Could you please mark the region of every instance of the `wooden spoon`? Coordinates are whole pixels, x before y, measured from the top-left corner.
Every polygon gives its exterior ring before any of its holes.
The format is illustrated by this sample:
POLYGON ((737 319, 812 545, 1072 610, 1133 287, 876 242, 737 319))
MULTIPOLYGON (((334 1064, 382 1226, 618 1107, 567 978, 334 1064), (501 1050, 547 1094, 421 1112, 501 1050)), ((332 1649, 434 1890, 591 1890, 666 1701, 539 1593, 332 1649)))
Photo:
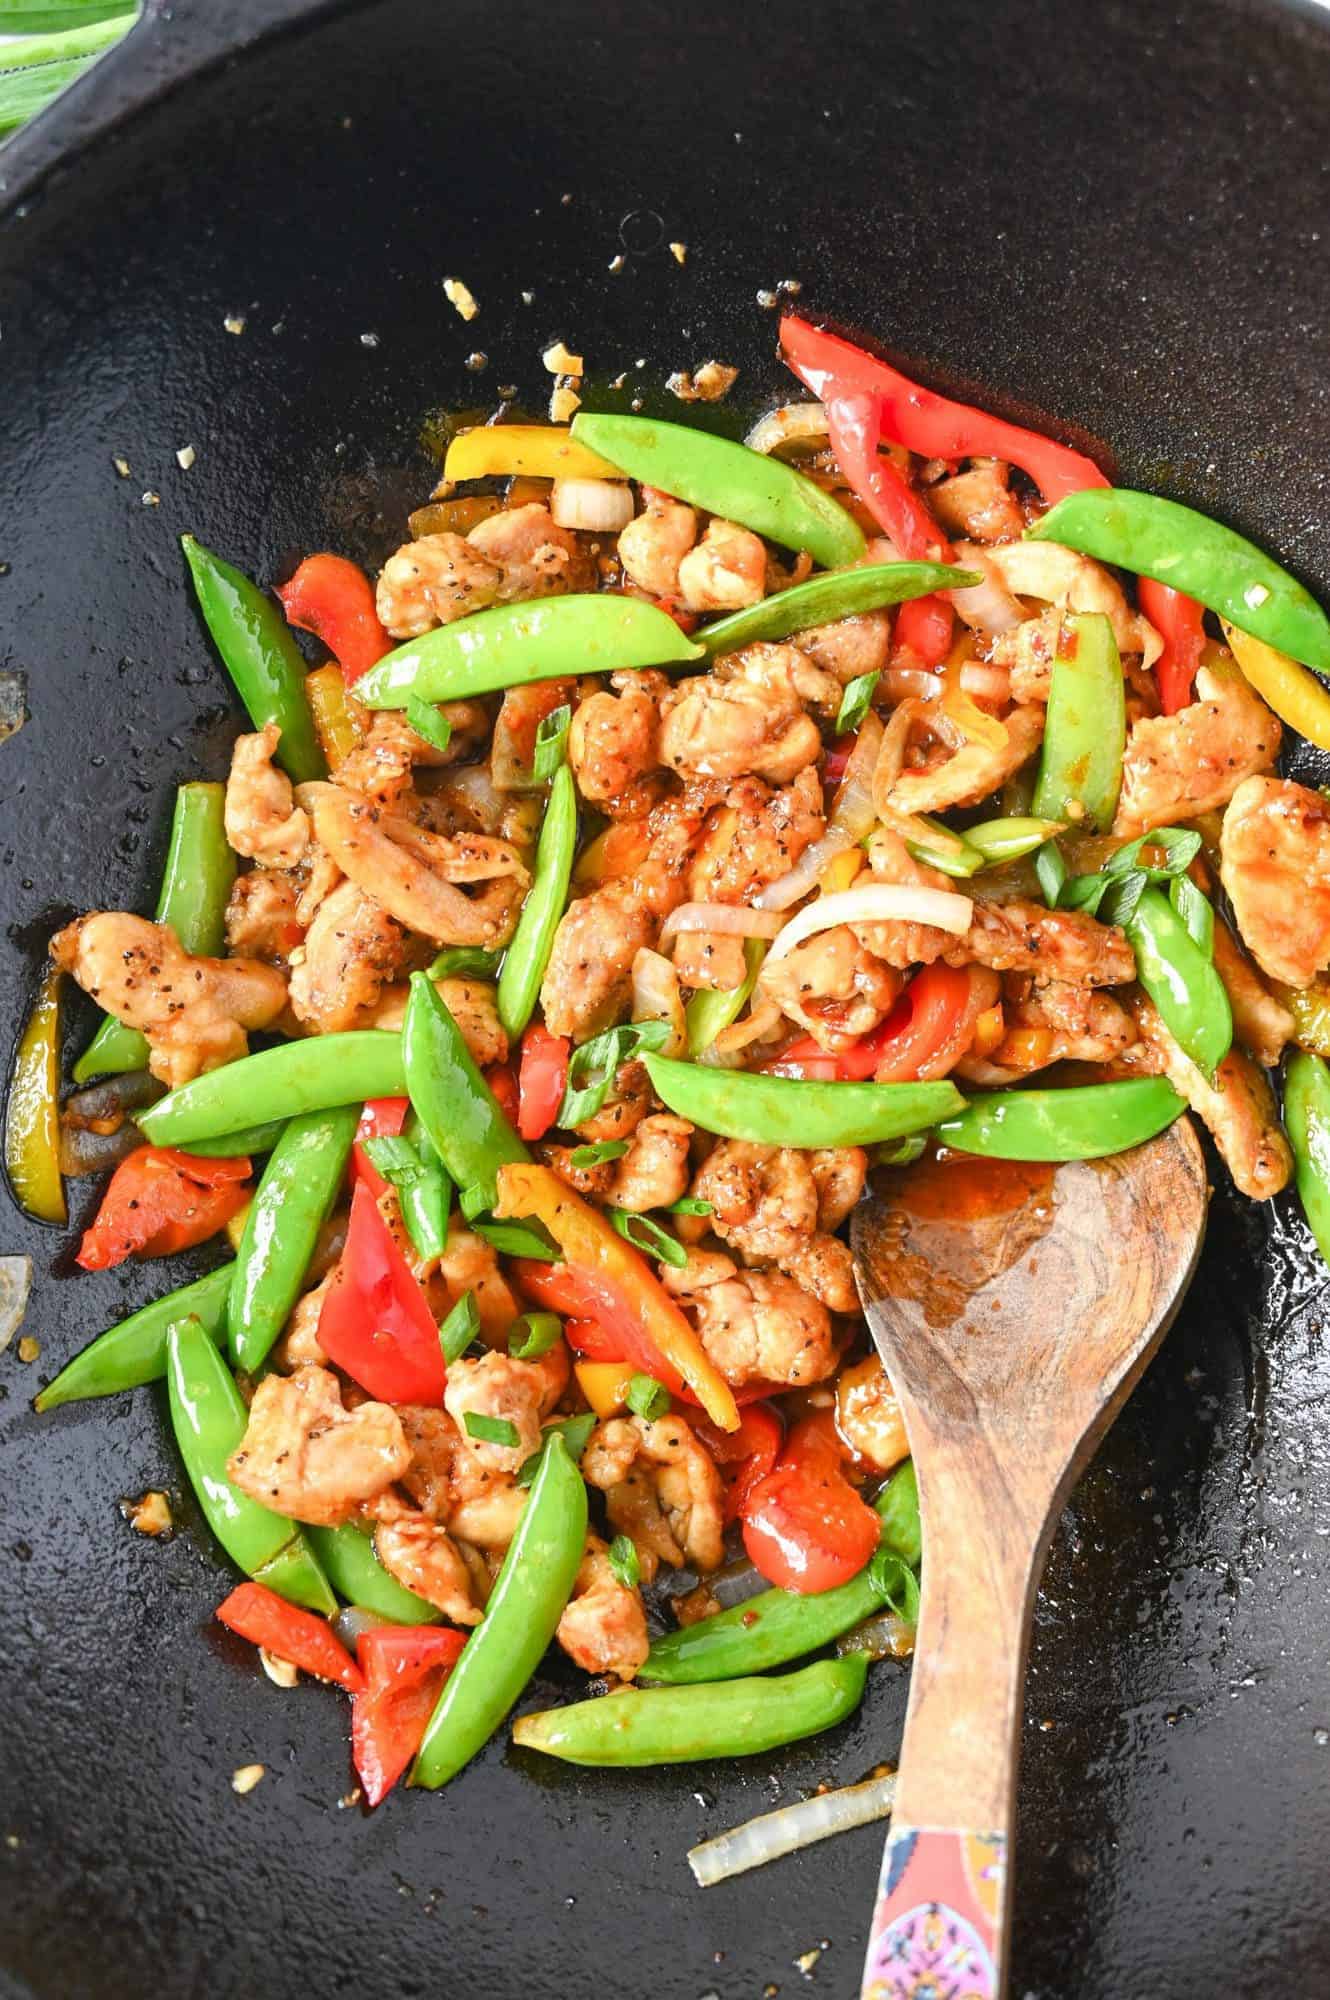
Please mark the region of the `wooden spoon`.
POLYGON ((1013 1829, 1024 1677, 1035 1592, 1056 1521, 1070 1492, 1171 1323, 1198 1260, 1206 1213, 1206 1170, 1192 1122, 1184 1117, 1158 1138, 1126 1155, 1053 1167, 948 1156, 885 1174, 855 1215, 851 1238, 869 1326, 901 1403, 919 1480, 925 1554, 922 1605, 896 1798, 865 1963, 863 2000, 903 2000, 926 1992, 996 2000, 1005 1989, 1010 1902, 1008 1859, 1013 1829))

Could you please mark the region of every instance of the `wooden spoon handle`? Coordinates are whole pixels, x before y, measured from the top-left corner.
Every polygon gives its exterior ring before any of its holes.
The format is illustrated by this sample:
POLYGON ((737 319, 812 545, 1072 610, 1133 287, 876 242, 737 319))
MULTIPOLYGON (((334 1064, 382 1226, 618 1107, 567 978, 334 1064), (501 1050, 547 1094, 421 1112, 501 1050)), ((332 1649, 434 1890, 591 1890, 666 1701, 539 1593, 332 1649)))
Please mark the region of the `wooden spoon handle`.
POLYGON ((958 1828, 918 1828, 894 1822, 885 1852, 865 1964, 862 2000, 909 2000, 922 1993, 963 1993, 967 2000, 998 2000, 1005 1978, 1007 1836, 958 1828))

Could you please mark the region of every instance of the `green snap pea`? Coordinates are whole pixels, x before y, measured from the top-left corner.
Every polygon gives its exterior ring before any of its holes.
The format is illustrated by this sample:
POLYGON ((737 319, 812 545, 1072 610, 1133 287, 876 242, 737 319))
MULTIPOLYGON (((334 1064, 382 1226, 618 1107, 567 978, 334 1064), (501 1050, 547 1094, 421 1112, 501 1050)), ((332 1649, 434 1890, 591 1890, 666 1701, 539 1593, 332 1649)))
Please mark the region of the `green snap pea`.
POLYGON ((749 937, 744 943, 745 978, 739 986, 728 990, 699 989, 692 994, 685 1008, 685 1024, 688 1054, 694 1060, 713 1044, 721 1032, 735 1021, 751 997, 766 951, 764 940, 749 937))
POLYGON ((400 1625, 416 1625, 441 1622, 442 1613, 424 1598, 402 1586, 384 1567, 375 1553, 371 1534, 353 1521, 334 1527, 307 1527, 304 1531, 315 1555, 335 1591, 347 1601, 400 1625))
POLYGON ((1056 542, 1165 584, 1193 598, 1240 629, 1323 674, 1330 674, 1330 621, 1310 593, 1278 563, 1238 533, 1175 501, 1126 489, 1101 488, 1068 495, 1027 532, 1030 537, 1056 542))
POLYGON ((512 1129, 479 1070, 452 1015, 425 973, 413 973, 402 1034, 405 1088, 424 1129, 454 1184, 464 1191, 484 1191, 486 1208, 492 1207, 497 1193, 497 1170, 503 1164, 529 1161, 528 1151, 512 1129))
POLYGON ((356 681, 355 698, 369 708, 403 708, 412 694, 429 702, 463 699, 537 681, 695 660, 703 655, 667 614, 648 602, 620 593, 570 595, 496 606, 444 625, 395 649, 356 681))
POLYGON ((981 1094, 971 1099, 957 1115, 942 1120, 937 1127, 938 1141, 955 1150, 997 1158, 1053 1162, 1095 1158, 1118 1153, 1142 1144, 1174 1122, 1187 1106, 1166 1079, 1150 1077, 1061 1089, 1021 1089, 981 1094))
POLYGON ((223 662, 256 728, 275 721, 282 732, 276 758, 296 784, 327 776, 327 765, 318 744, 305 691, 306 665, 290 629, 276 604, 240 571, 185 534, 181 541, 202 615, 223 662))
POLYGON ((220 1353, 196 1316, 173 1321, 167 1335, 167 1382, 173 1429, 190 1482, 212 1530, 230 1557, 249 1575, 297 1603, 331 1616, 336 1608, 335 1596, 297 1524, 261 1505, 230 1483, 226 1462, 246 1434, 247 1410, 220 1353))
POLYGON ((902 562, 870 565, 822 575, 768 597, 708 625, 696 634, 698 642, 710 657, 755 643, 781 640, 795 632, 949 588, 960 588, 983 581, 979 574, 936 563, 902 562))
POLYGON ((539 837, 531 883, 497 981, 497 1012, 510 1039, 520 1036, 532 1017, 557 928, 567 899, 577 840, 577 798, 571 770, 564 763, 555 772, 539 837))
POLYGON ((284 1130, 286 1121, 278 1119, 195 1142, 183 1150, 202 1158, 224 1158, 271 1152, 284 1130))
MULTIPOLYGON (((236 859, 224 835, 224 784, 199 782, 182 785, 177 789, 169 846, 155 913, 156 922, 170 924, 185 951, 197 956, 220 953, 225 940, 225 911, 236 872, 236 859)), ((82 1085, 97 1075, 128 1072, 146 1067, 150 1051, 144 1035, 106 1015, 85 1052, 73 1066, 74 1081, 82 1085)))
POLYGON ((414 1112, 403 1134, 419 1155, 420 1169, 396 1187, 406 1230, 419 1257, 427 1263, 440 1258, 446 1247, 452 1186, 438 1153, 414 1112))
MULTIPOLYGON (((823 1592, 801 1594, 782 1588, 769 1589, 698 1622, 672 1631, 655 1641, 638 1677, 644 1682, 677 1685, 717 1681, 759 1673, 821 1649, 883 1608, 871 1563, 845 1583, 823 1592)), ((893 1475, 874 1504, 883 1522, 879 1546, 913 1569, 920 1560, 921 1543, 917 1483, 912 1460, 907 1460, 893 1475)))
POLYGON ((259 1108, 279 1120, 340 1105, 406 1094, 401 1035, 377 1030, 356 1030, 295 1041, 239 1059, 175 1089, 137 1117, 140 1130, 153 1145, 188 1148, 250 1127, 259 1108))
POLYGON ((341 1187, 361 1108, 358 1102, 294 1117, 286 1124, 246 1212, 228 1306, 228 1340, 234 1364, 252 1374, 263 1364, 297 1300, 321 1229, 341 1187))
POLYGON ((1138 979, 1182 1050, 1210 1078, 1230 1049, 1233 1037, 1233 1021, 1227 990, 1209 955, 1200 947, 1170 900, 1158 887, 1145 887, 1124 929, 1136 955, 1138 979))
POLYGON ((1330 1070, 1323 1059, 1300 1049, 1289 1058, 1284 1087, 1284 1118, 1295 1161, 1296 1185, 1305 1215, 1323 1260, 1330 1265, 1330 1070))
POLYGON ((1062 822, 1029 816, 1012 816, 988 821, 966 829, 964 835, 965 842, 982 855, 985 867, 994 866, 1020 858, 1036 850, 1062 830, 1062 822))
POLYGON ((447 1783, 477 1753, 517 1700, 552 1638, 570 1594, 583 1555, 587 1526, 586 1486, 561 1436, 555 1433, 547 1437, 526 1505, 490 1596, 483 1619, 468 1640, 430 1718, 410 1781, 434 1789, 447 1783))
POLYGON ((862 1700, 869 1662, 866 1652, 816 1662, 787 1676, 738 1678, 715 1684, 647 1689, 626 1688, 605 1697, 520 1717, 513 1727, 513 1743, 581 1766, 642 1767, 756 1754, 818 1734, 848 1717, 862 1700))
POLYGON ((806 550, 821 568, 834 569, 857 562, 867 547, 861 530, 843 507, 807 477, 777 459, 695 428, 639 417, 580 412, 574 421, 571 434, 629 476, 795 550, 806 550))
POLYGON ((933 839, 908 839, 906 845, 913 858, 953 878, 966 879, 981 871, 987 864, 983 853, 969 842, 968 834, 960 834, 928 816, 920 815, 920 821, 933 839))
POLYGON ((643 1057, 655 1091, 669 1109, 714 1135, 769 1145, 815 1148, 872 1144, 931 1127, 962 1108, 964 1100, 951 1082, 895 1083, 820 1082, 709 1068, 649 1053, 643 1057))
POLYGON ((1119 795, 1126 738, 1125 687, 1118 650, 1109 618, 1097 614, 1067 614, 1052 669, 1044 739, 1033 801, 1033 812, 1041 817, 1093 826, 1103 833, 1111 829, 1119 795))
POLYGON ((213 1341, 222 1338, 234 1267, 230 1261, 211 1273, 143 1307, 97 1337, 75 1357, 35 1399, 34 1408, 42 1413, 76 1401, 116 1394, 161 1379, 166 1371, 167 1332, 174 1321, 193 1315, 213 1341))

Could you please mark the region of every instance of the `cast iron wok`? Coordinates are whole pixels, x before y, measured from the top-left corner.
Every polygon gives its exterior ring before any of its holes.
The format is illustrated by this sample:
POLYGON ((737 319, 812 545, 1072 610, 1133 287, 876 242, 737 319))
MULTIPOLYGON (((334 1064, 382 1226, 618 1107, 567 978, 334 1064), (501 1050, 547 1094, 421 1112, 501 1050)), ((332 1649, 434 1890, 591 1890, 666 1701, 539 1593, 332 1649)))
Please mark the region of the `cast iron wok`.
MULTIPOLYGON (((153 54, 141 83, 132 45, 0 159, 11 202, 0 233, 0 656, 29 676, 32 721, 0 750, 0 1019, 19 1020, 52 927, 76 907, 151 905, 174 783, 223 773, 237 713, 189 604, 176 536, 189 528, 264 579, 320 545, 379 561, 432 479, 421 426, 437 407, 492 401, 505 382, 538 407, 543 343, 558 335, 587 355, 596 391, 623 368, 655 409, 667 371, 716 355, 743 367, 726 424, 785 388, 759 289, 798 280, 802 305, 874 332, 935 376, 1113 441, 1124 477, 1212 508, 1275 548, 1328 598, 1325 244, 1330 126, 1330 22, 1281 5, 849 4, 515 8, 400 0, 353 10, 231 5, 223 28, 243 53, 216 67, 220 11, 182 1, 142 31, 153 54), (482 302, 468 327, 442 297, 456 273, 482 302)), ((14 1995, 463 1994, 745 1999, 804 1990, 796 1958, 821 1946, 809 1990, 854 1995, 881 1836, 872 1828, 703 1895, 682 1858, 694 1840, 827 1779, 852 1780, 898 1747, 906 1676, 884 1665, 852 1726, 787 1754, 718 1768, 577 1776, 494 1745, 445 1795, 397 1794, 374 1818, 339 1803, 351 1787, 342 1700, 323 1688, 278 1693, 209 1617, 229 1578, 193 1511, 164 1547, 134 1536, 116 1501, 181 1477, 155 1394, 33 1418, 30 1395, 92 1333, 163 1286, 161 1271, 71 1276, 69 1240, 5 1212, 0 1249, 33 1254, 38 1363, 0 1358, 0 1966, 14 1995), (229 1775, 256 1760, 269 1775, 242 1800, 229 1775)), ((1325 1991, 1330 1470, 1318 1267, 1291 1204, 1251 1210, 1218 1183, 1208 1253, 1181 1320, 1066 1514, 1041 1600, 1030 1682, 1013 1993, 1062 2000, 1325 1991)))

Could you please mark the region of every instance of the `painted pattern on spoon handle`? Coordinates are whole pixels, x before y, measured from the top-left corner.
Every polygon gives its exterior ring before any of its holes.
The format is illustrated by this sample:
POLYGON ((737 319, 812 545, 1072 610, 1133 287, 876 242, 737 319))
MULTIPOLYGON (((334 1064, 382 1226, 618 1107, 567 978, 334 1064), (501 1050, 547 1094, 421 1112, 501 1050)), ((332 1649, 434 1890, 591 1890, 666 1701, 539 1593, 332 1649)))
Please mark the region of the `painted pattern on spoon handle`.
POLYGON ((886 1846, 866 1956, 862 2000, 935 2000, 941 1993, 962 2000, 998 2000, 1002 1990, 1007 1845, 1005 1836, 952 1828, 919 1828, 894 1822, 886 1846))

